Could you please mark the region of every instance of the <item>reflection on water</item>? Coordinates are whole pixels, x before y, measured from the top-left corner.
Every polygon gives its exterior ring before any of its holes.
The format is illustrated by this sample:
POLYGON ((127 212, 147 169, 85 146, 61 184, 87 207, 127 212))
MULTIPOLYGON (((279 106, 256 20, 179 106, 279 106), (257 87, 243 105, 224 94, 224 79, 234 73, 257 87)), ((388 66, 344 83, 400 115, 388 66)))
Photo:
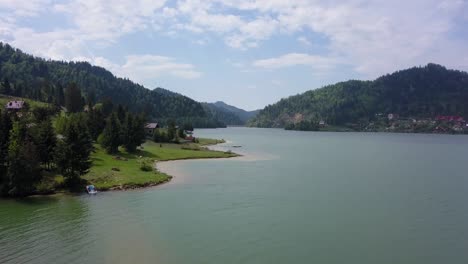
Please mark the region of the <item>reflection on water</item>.
POLYGON ((51 196, 47 197, 33 197, 22 200, 8 200, 0 201, 0 263, 46 263, 51 260, 59 258, 65 262, 69 259, 78 258, 80 253, 87 244, 91 235, 88 233, 89 229, 87 227, 89 213, 86 202, 79 198, 70 196, 51 196), (43 261, 43 255, 46 255, 43 261))
POLYGON ((171 183, 147 189, 100 193, 96 195, 38 197, 19 201, 0 200, 0 263, 238 263, 282 263, 439 264, 468 264, 468 176, 465 165, 468 158, 468 136, 346 133, 311 133, 264 129, 229 128, 216 130, 196 130, 197 136, 228 139, 228 143, 215 147, 244 154, 242 158, 211 160, 192 160, 159 164, 161 169, 177 176, 171 183))

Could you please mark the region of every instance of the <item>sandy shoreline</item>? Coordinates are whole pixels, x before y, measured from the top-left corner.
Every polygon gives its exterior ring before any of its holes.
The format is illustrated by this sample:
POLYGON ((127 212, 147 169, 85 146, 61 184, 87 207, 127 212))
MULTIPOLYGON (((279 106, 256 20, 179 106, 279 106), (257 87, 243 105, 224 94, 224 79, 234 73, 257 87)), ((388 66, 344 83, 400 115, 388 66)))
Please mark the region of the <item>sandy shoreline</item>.
MULTIPOLYGON (((193 173, 191 173, 183 170, 181 165, 186 162, 190 162, 202 160, 228 160, 244 162, 250 162, 270 160, 274 159, 278 159, 279 157, 265 153, 259 154, 255 154, 244 151, 242 151, 242 147, 234 148, 238 151, 232 153, 239 155, 238 156, 226 158, 217 158, 195 159, 188 159, 165 161, 159 161, 154 164, 155 169, 172 177, 166 184, 171 184, 186 183, 193 173)), ((224 143, 207 146, 210 150, 219 151, 230 151, 233 146, 228 146, 225 144, 232 144, 233 142, 228 141, 224 143)))

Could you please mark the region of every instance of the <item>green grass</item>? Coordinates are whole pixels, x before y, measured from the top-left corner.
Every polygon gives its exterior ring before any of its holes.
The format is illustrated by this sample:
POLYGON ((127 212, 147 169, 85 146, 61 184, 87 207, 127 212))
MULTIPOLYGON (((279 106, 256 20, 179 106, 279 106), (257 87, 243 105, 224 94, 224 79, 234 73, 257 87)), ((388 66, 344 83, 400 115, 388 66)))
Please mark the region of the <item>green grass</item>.
POLYGON ((225 143, 225 140, 214 139, 204 138, 197 138, 198 142, 199 145, 204 146, 214 145, 216 144, 225 143))
POLYGON ((93 184, 99 189, 103 190, 113 188, 132 188, 141 187, 159 184, 170 180, 171 176, 162 173, 155 170, 151 171, 144 171, 140 169, 142 161, 153 166, 156 161, 162 161, 188 159, 217 158, 225 158, 237 156, 236 154, 216 151, 211 151, 194 144, 161 144, 148 141, 134 154, 128 153, 123 150, 116 154, 110 155, 105 152, 100 146, 96 146, 96 151, 92 155, 93 165, 89 173, 83 176, 89 183, 93 184))

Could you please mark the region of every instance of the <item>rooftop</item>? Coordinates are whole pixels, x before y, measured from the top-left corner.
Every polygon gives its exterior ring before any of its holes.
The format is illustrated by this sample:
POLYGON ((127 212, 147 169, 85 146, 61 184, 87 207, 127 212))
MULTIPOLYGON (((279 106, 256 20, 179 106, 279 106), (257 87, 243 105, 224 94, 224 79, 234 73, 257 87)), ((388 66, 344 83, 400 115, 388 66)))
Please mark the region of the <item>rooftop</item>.
POLYGON ((18 101, 14 100, 16 101, 9 101, 6 105, 6 109, 22 109, 24 105, 25 102, 23 101, 18 101))

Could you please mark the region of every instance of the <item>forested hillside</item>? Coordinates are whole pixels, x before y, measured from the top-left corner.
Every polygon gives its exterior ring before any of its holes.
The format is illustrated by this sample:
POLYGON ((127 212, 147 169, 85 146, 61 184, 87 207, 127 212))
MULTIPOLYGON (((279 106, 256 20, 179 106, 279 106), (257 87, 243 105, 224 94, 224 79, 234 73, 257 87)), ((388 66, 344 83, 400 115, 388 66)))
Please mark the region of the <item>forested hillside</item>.
POLYGON ((10 95, 29 98, 40 101, 63 106, 65 104, 63 93, 64 89, 73 82, 80 89, 83 97, 90 105, 110 99, 114 104, 120 104, 135 112, 144 112, 149 119, 160 120, 174 119, 183 122, 191 122, 197 127, 212 127, 225 126, 222 122, 216 120, 205 111, 201 104, 185 96, 162 89, 150 90, 127 79, 118 78, 104 68, 93 66, 86 62, 69 62, 46 60, 26 54, 19 50, 13 48, 7 44, 0 43, 0 78, 1 82, 0 93, 10 95))
POLYGON ((256 115, 260 111, 258 110, 252 111, 248 111, 232 106, 220 101, 213 103, 203 103, 204 108, 214 119, 218 120, 227 125, 236 126, 242 126, 246 125, 247 121, 256 115))
POLYGON ((216 101, 218 102, 212 103, 210 104, 216 107, 232 113, 239 117, 240 121, 241 119, 242 124, 244 124, 249 120, 255 116, 260 110, 248 111, 241 109, 231 105, 229 105, 221 101, 216 101))
POLYGON ((468 117, 468 73, 455 70, 449 70, 442 66, 434 64, 429 64, 423 67, 416 67, 383 76, 373 81, 360 81, 354 80, 338 83, 290 97, 268 106, 249 122, 249 126, 266 127, 287 127, 302 122, 318 122, 322 120, 331 125, 347 126, 359 123, 363 124, 370 123, 378 117, 392 113, 398 116, 408 118, 433 118, 439 115, 454 115, 468 117))
POLYGON ((234 113, 227 110, 219 107, 214 104, 210 103, 202 103, 205 110, 206 111, 217 120, 219 120, 223 123, 227 125, 240 126, 245 124, 245 121, 242 121, 240 117, 234 113))

